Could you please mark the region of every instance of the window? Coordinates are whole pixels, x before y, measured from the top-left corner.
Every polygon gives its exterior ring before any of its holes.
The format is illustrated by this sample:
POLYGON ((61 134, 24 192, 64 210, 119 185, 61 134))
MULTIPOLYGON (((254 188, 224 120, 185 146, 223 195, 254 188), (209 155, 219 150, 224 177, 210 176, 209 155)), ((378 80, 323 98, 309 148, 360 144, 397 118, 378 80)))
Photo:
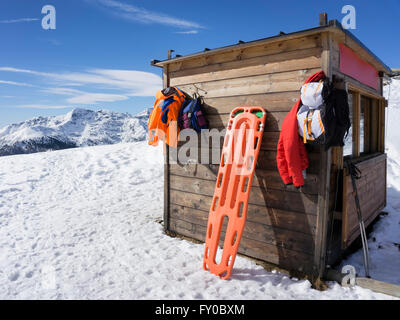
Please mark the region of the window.
POLYGON ((364 130, 365 128, 365 123, 366 113, 368 113, 368 100, 364 97, 363 96, 361 100, 360 111, 360 154, 364 153, 365 149, 365 138, 364 140, 365 134, 364 130))
POLYGON ((343 156, 351 156, 353 153, 353 105, 353 93, 349 91, 348 95, 349 111, 351 127, 350 127, 347 135, 344 142, 343 152, 343 156))
POLYGON ((381 131, 379 127, 381 120, 382 114, 380 110, 381 106, 380 100, 364 95, 356 91, 349 91, 348 97, 350 116, 350 118, 352 125, 346 138, 343 150, 343 156, 352 157, 356 157, 377 152, 381 149, 379 145, 379 135, 381 131))

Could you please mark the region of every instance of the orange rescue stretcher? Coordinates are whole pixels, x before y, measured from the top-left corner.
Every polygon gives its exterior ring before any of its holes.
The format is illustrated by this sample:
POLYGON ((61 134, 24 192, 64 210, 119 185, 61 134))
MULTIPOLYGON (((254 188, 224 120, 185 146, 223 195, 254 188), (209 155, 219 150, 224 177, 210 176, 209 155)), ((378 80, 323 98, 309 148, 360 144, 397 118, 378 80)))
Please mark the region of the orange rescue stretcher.
POLYGON ((228 279, 231 274, 246 220, 248 203, 250 190, 263 135, 266 116, 266 111, 261 107, 238 107, 231 112, 223 145, 221 160, 211 207, 209 214, 208 223, 206 234, 203 268, 224 279, 228 279), (223 244, 222 255, 218 251, 222 227, 226 216, 228 220, 223 244), (220 258, 219 264, 215 261, 220 258))

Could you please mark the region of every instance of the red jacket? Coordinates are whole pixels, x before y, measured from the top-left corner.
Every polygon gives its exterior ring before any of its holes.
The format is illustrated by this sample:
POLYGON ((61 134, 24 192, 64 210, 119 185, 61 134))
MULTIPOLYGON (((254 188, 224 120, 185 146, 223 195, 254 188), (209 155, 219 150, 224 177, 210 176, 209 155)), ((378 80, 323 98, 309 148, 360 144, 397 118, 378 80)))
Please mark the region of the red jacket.
MULTIPOLYGON (((306 150, 303 142, 299 135, 297 117, 297 113, 301 103, 301 99, 299 99, 288 114, 283 120, 279 139, 277 149, 277 166, 282 179, 285 184, 289 184, 293 183, 296 187, 304 186, 304 179, 302 171, 308 168, 308 159, 306 150)), ((325 77, 324 71, 320 71, 310 76, 304 83, 316 82, 325 77)))

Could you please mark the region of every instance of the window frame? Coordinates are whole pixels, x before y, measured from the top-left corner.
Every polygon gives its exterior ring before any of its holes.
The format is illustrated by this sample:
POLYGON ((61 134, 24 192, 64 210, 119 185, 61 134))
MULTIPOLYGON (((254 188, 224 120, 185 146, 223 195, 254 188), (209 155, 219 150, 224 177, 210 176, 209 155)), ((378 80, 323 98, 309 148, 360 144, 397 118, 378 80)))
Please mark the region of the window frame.
POLYGON ((385 152, 385 139, 384 135, 385 131, 385 106, 388 104, 384 97, 373 93, 352 84, 348 82, 347 87, 347 91, 353 95, 353 102, 352 109, 353 107, 352 132, 352 154, 344 156, 345 159, 349 158, 356 159, 369 158, 371 155, 385 152), (364 110, 364 152, 360 153, 360 142, 361 138, 360 134, 361 112, 361 105, 363 97, 370 99, 370 106, 368 110, 364 110), (375 122, 371 120, 375 118, 375 122))

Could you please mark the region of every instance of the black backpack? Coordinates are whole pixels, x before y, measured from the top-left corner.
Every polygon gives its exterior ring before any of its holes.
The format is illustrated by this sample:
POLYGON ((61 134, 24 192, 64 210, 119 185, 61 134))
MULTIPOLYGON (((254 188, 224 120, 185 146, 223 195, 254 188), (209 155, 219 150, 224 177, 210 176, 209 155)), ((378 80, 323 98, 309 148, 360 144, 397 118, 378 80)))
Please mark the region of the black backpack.
POLYGON ((324 145, 326 151, 332 146, 344 146, 344 140, 348 133, 351 124, 349 111, 348 96, 346 90, 334 88, 330 87, 330 92, 325 101, 325 115, 323 116, 327 127, 325 141, 324 145))

